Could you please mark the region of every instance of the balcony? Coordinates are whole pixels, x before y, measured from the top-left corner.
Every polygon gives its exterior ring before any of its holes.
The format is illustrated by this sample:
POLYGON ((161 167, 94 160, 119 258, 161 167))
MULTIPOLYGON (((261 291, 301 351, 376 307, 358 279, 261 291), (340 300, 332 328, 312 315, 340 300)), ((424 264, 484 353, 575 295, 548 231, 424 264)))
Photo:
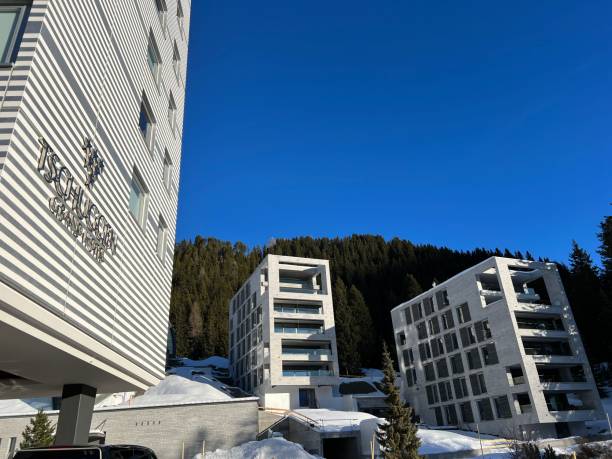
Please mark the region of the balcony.
POLYGON ((535 363, 550 364, 560 364, 567 365, 580 363, 580 360, 576 356, 572 355, 549 355, 529 354, 526 355, 530 355, 532 359, 535 363))
POLYGON ((518 312, 541 313, 553 314, 559 316, 561 315, 563 311, 561 306, 538 303, 523 303, 519 302, 519 303, 515 305, 514 310, 518 312))
POLYGON ((595 420, 599 418, 600 414, 597 410, 589 409, 582 410, 555 411, 549 411, 549 415, 557 422, 567 422, 586 421, 595 420))
POLYGON ((287 348, 283 347, 282 352, 282 356, 283 360, 308 361, 330 361, 332 355, 331 350, 327 349, 301 348, 287 348))
POLYGON ((322 306, 319 304, 311 304, 293 303, 284 302, 280 303, 274 303, 274 311, 276 315, 287 315, 289 318, 293 315, 317 315, 321 314, 322 310, 322 306))
POLYGON ((542 391, 557 391, 564 392, 571 391, 586 391, 594 389, 591 383, 586 382, 574 381, 573 382, 567 381, 562 382, 542 382, 540 383, 542 391))
POLYGON ((283 370, 282 374, 284 378, 285 377, 316 377, 329 376, 333 376, 333 372, 330 370, 283 370))
POLYGON ((322 334, 325 332, 323 321, 287 320, 275 320, 274 333, 300 335, 309 335, 322 334))
POLYGON ((555 330, 537 329, 533 329, 519 328, 519 335, 522 337, 531 337, 552 338, 556 338, 560 339, 564 338, 568 338, 569 336, 568 332, 564 330, 555 330))

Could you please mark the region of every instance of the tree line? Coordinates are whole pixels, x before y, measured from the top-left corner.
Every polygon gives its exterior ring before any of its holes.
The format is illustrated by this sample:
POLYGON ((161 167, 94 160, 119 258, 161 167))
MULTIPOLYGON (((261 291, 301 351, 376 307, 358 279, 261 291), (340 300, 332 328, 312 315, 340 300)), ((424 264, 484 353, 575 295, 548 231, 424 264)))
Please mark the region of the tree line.
MULTIPOLYGON (((267 253, 304 257, 330 259, 330 264, 340 366, 343 374, 357 372, 360 367, 379 367, 383 340, 394 350, 390 312, 392 308, 431 287, 433 282, 441 282, 491 256, 501 256, 534 260, 530 252, 478 248, 467 252, 425 244, 416 244, 397 238, 389 240, 373 235, 353 235, 341 238, 322 238, 302 237, 275 240, 270 246, 249 248, 241 242, 233 243, 212 238, 197 237, 192 241, 182 241, 176 245, 171 300, 170 320, 175 332, 178 354, 200 359, 211 355, 228 355, 228 302, 267 253)), ((568 265, 559 264, 559 269, 591 363, 612 361, 612 335, 606 331, 612 323, 612 217, 606 217, 600 224, 598 235, 600 243, 601 269, 594 264, 588 252, 573 241, 568 265)))

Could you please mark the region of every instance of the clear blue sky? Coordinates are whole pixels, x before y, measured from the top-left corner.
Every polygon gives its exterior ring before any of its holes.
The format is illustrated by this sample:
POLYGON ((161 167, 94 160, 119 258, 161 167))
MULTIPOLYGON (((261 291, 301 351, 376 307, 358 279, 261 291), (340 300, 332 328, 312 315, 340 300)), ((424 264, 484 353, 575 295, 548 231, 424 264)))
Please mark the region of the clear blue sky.
POLYGON ((197 234, 262 246, 270 237, 329 236, 370 233, 461 249, 506 247, 565 261, 573 238, 593 253, 597 244, 595 235, 599 221, 612 210, 612 1, 491 1, 286 0, 193 0, 186 110, 177 239, 193 238, 197 234))

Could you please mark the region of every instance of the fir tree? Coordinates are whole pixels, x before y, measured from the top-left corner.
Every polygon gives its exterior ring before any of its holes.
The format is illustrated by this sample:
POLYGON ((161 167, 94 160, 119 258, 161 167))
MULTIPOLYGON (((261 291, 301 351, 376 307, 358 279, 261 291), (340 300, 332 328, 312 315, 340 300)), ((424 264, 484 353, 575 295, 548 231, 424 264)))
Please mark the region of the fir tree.
POLYGON ((387 396, 386 401, 389 410, 384 424, 380 425, 377 434, 377 438, 381 447, 382 456, 386 459, 415 459, 419 458, 418 451, 421 441, 417 436, 417 427, 412 421, 412 409, 405 404, 400 398, 399 390, 395 383, 396 375, 392 359, 385 343, 383 343, 383 370, 384 374, 383 383, 383 391, 387 396))
POLYGON ((358 349, 359 333, 354 314, 349 305, 346 287, 342 279, 337 279, 333 290, 334 316, 339 363, 342 372, 346 374, 354 374, 358 373, 361 366, 361 361, 358 349))
POLYGON ((612 216, 607 216, 600 224, 600 231, 598 234, 598 238, 600 242, 600 246, 598 252, 601 257, 602 265, 603 268, 601 276, 604 287, 609 298, 612 298, 612 216))
POLYGON ((360 357, 359 364, 363 363, 363 360, 368 361, 370 356, 377 351, 377 345, 376 332, 368 306, 366 304, 362 294, 356 286, 352 285, 348 293, 348 302, 349 308, 353 317, 353 324, 357 327, 355 335, 357 351, 360 357))
POLYGON ((50 446, 54 440, 54 429, 51 422, 46 414, 41 409, 30 421, 30 425, 27 425, 22 435, 23 440, 20 444, 20 449, 50 446))

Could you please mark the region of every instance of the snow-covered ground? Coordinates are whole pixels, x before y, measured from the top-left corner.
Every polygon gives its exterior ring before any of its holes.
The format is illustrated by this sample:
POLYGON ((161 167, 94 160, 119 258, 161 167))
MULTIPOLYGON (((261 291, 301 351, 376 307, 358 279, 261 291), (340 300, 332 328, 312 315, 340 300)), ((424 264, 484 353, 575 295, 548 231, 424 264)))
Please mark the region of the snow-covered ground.
POLYGON ((281 438, 273 438, 260 441, 251 442, 226 450, 218 450, 214 452, 206 452, 204 457, 200 454, 196 455, 193 459, 270 459, 318 459, 318 456, 314 456, 306 452, 300 444, 293 443, 281 438))
MULTIPOLYGON (((469 431, 453 430, 437 430, 420 428, 417 434, 422 443, 419 449, 419 454, 428 454, 452 452, 467 450, 475 450, 480 448, 480 442, 477 434, 469 431)), ((483 441, 483 447, 490 445, 492 440, 498 440, 498 437, 482 434, 481 438, 483 441)))
POLYGON ((372 422, 383 422, 383 420, 367 413, 351 411, 340 411, 324 409, 299 409, 293 411, 295 420, 296 419, 306 422, 310 420, 314 421, 316 429, 321 431, 330 432, 350 431, 359 429, 362 423, 367 420, 375 420, 372 422))

